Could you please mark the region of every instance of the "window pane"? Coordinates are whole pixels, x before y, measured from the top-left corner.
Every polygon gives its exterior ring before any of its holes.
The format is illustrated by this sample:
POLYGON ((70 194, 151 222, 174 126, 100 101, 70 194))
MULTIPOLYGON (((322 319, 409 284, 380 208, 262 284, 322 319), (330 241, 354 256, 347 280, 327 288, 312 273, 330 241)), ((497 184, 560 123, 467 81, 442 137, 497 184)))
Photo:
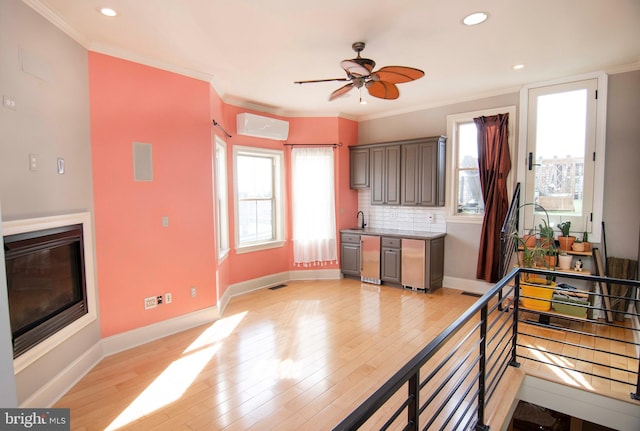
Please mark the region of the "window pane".
POLYGON ((473 214, 482 214, 484 211, 484 204, 481 189, 478 169, 471 170, 463 170, 458 172, 458 213, 473 214))
POLYGON ((273 203, 269 200, 244 200, 239 202, 239 235, 240 243, 248 243, 266 240, 270 240, 274 238, 273 225, 273 203))
POLYGON ((477 137, 477 130, 474 122, 468 123, 460 124, 458 130, 459 135, 458 162, 458 168, 478 168, 477 137))
POLYGON ((587 98, 587 89, 538 96, 537 105, 536 152, 535 190, 534 194, 538 203, 551 213, 573 216, 581 216, 583 212, 582 204, 584 191, 584 168, 587 98))
POLYGON ((237 159, 238 179, 238 194, 240 198, 272 198, 273 194, 273 162, 271 157, 266 157, 247 155, 238 155, 237 159))
POLYGON ((477 137, 477 129, 474 122, 463 123, 458 126, 458 197, 457 212, 460 214, 483 214, 484 210, 484 205, 479 177, 478 164, 477 137))

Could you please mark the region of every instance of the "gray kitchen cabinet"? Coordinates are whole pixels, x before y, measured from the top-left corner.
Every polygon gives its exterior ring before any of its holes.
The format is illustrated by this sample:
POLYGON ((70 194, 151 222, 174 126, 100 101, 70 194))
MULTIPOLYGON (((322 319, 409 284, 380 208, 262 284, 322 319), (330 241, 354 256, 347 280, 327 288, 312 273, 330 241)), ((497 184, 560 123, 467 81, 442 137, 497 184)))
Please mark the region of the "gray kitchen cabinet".
POLYGON ((415 140, 414 142, 402 144, 401 165, 401 205, 444 206, 445 200, 445 152, 446 140, 444 136, 415 140))
POLYGON ((385 281, 399 284, 401 281, 401 239, 399 238, 382 237, 381 242, 381 277, 382 281, 385 281))
POLYGON ((349 147, 350 163, 350 189, 364 189, 369 188, 369 177, 370 173, 369 162, 369 148, 365 148, 349 147))
POLYGON ((360 251, 361 253, 360 240, 360 235, 351 233, 341 233, 341 272, 346 275, 352 275, 350 276, 360 277, 361 266, 360 251))
POLYGON ((400 205, 400 169, 401 149, 400 145, 390 145, 386 146, 378 146, 370 148, 370 173, 371 203, 382 205, 384 204, 395 205, 400 205))

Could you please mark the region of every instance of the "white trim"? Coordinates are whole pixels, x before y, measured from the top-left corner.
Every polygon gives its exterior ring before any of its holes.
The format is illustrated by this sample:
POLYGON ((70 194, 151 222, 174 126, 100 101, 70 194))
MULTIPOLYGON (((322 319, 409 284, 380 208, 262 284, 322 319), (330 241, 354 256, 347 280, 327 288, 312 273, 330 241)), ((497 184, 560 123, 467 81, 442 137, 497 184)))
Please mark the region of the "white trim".
POLYGON ((273 248, 282 247, 286 238, 285 221, 286 214, 284 200, 285 202, 285 160, 284 151, 274 149, 235 145, 232 150, 233 183, 234 219, 234 248, 237 253, 244 253, 273 248), (239 154, 260 157, 271 157, 274 164, 273 176, 274 210, 274 224, 273 226, 275 238, 269 241, 240 245, 238 216, 239 218, 238 179, 237 158, 239 154))
POLYGON ((457 143, 456 124, 460 122, 465 122, 481 116, 489 116, 504 113, 509 113, 508 132, 508 143, 512 164, 512 168, 507 178, 507 183, 509 195, 511 195, 515 187, 514 174, 514 170, 516 170, 517 148, 515 142, 516 118, 517 107, 514 105, 500 107, 483 109, 469 112, 447 115, 447 136, 450 138, 447 140, 446 163, 446 167, 447 176, 450 180, 446 192, 446 221, 451 222, 475 224, 481 224, 484 218, 483 214, 476 215, 462 214, 457 214, 457 196, 456 189, 458 185, 456 175, 457 143))
POLYGON ((608 86, 608 77, 604 71, 591 73, 527 85, 520 89, 520 114, 518 148, 518 158, 515 164, 517 168, 517 182, 521 182, 521 195, 524 196, 526 185, 525 181, 526 177, 528 126, 528 99, 529 91, 536 88, 592 79, 597 79, 598 98, 596 104, 596 140, 595 144, 596 160, 594 171, 593 210, 593 219, 591 223, 591 232, 589 236, 590 241, 599 243, 601 239, 601 231, 600 227, 603 214, 605 165, 606 133, 608 86))
POLYGON ((83 232, 86 292, 87 296, 87 313, 33 347, 14 360, 14 373, 18 373, 88 325, 97 319, 97 298, 94 259, 93 231, 90 212, 84 212, 37 218, 25 219, 3 222, 3 236, 35 231, 77 224, 82 224, 83 232))
POLYGON ((342 278, 342 274, 339 268, 333 269, 323 269, 301 270, 293 270, 289 272, 290 276, 290 280, 336 280, 342 278))
POLYGON ((102 349, 102 343, 99 341, 91 347, 70 364, 46 382, 36 391, 29 397, 20 404, 20 408, 36 408, 51 407, 71 389, 76 383, 96 366, 104 357, 102 349))
POLYGON ((219 318, 218 306, 214 306, 203 309, 145 326, 111 336, 102 339, 104 356, 109 356, 162 338, 182 331, 213 322, 219 318))
POLYGON ((488 283, 481 280, 474 279, 474 280, 462 278, 447 276, 443 276, 443 286, 449 288, 470 292, 479 294, 483 295, 487 293, 491 288, 495 286, 494 284, 488 283))

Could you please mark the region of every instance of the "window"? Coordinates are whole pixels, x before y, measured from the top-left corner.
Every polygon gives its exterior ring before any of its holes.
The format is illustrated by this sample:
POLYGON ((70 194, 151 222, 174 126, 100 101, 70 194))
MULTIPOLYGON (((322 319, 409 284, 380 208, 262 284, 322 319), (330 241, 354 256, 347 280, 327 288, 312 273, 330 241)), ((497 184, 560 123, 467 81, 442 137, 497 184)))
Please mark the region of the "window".
POLYGON ((235 185, 235 225, 236 249, 242 252, 274 247, 283 246, 283 220, 284 216, 283 199, 283 188, 284 176, 282 172, 283 166, 283 151, 244 147, 234 147, 235 185))
MULTIPOLYGON (((602 188, 604 169, 604 142, 606 77, 598 75, 589 77, 526 87, 521 94, 521 106, 525 107, 526 128, 521 135, 521 154, 525 154, 524 173, 520 176, 524 186, 524 202, 535 202, 547 211, 551 226, 555 228, 560 222, 570 221, 572 235, 580 235, 584 232, 588 232, 592 241, 599 242, 600 224, 602 209, 602 188)), ((524 229, 532 229, 537 225, 542 214, 536 213, 533 205, 524 208, 524 229)))
POLYGON ((293 232, 294 264, 306 266, 332 262, 337 260, 336 237, 336 224, 334 182, 334 150, 330 148, 292 148, 292 180, 293 232))
MULTIPOLYGON (((484 204, 480 182, 478 165, 477 130, 473 118, 509 113, 509 147, 513 155, 514 141, 513 132, 516 119, 515 105, 508 107, 498 108, 451 115, 447 116, 447 132, 450 139, 449 150, 447 155, 450 174, 447 176, 451 179, 448 192, 448 221, 465 221, 481 223, 484 213, 484 204)), ((508 190, 512 190, 510 181, 508 190)))
POLYGON ((227 194, 227 170, 226 165, 227 161, 226 154, 226 144, 216 136, 215 139, 215 162, 214 166, 215 182, 216 222, 216 234, 218 250, 218 259, 221 260, 227 256, 229 251, 228 203, 227 194))

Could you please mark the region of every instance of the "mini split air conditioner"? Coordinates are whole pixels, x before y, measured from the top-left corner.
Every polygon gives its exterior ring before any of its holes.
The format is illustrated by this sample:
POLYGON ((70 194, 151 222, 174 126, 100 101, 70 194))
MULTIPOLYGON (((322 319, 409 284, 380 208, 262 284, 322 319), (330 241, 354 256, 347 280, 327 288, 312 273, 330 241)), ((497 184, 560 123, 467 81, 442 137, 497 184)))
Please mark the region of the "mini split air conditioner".
POLYGON ((237 114, 237 134, 242 135, 264 138, 278 140, 286 140, 288 136, 289 124, 287 121, 246 113, 237 114))

